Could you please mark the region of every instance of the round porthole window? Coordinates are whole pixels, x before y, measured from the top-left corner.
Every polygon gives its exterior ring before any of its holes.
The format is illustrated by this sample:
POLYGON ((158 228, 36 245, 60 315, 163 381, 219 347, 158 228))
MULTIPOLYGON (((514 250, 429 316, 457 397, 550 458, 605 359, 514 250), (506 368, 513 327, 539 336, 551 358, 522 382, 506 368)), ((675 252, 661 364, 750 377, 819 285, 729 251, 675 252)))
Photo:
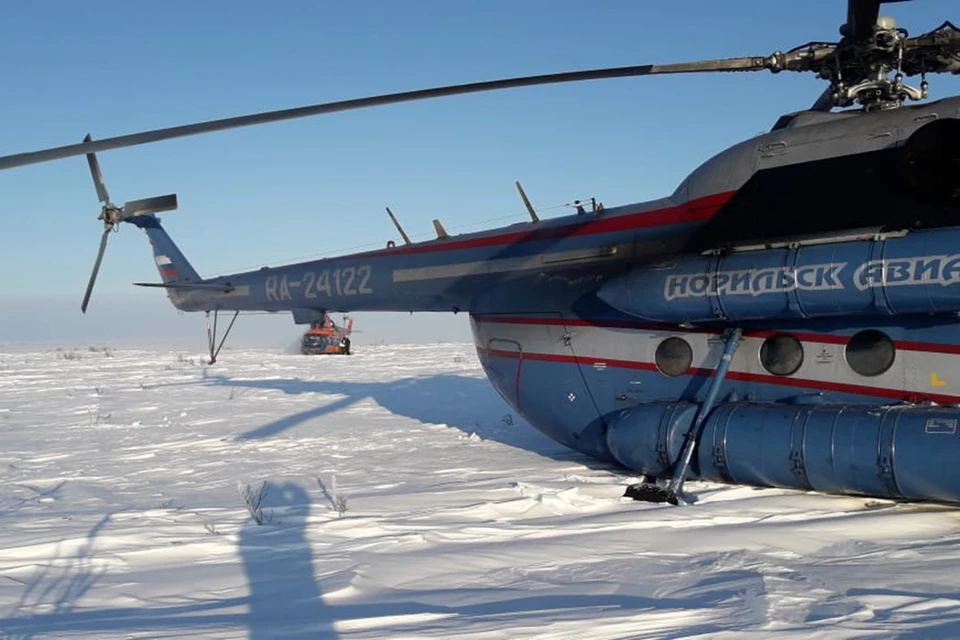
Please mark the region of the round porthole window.
POLYGON ((854 371, 863 376, 877 376, 888 370, 894 364, 896 350, 892 340, 883 332, 876 330, 865 330, 854 335, 846 346, 845 355, 847 362, 854 371))
POLYGON ((797 371, 803 362, 803 348, 799 340, 788 334, 775 334, 764 341, 761 347, 759 356, 762 366, 771 374, 782 376, 791 375, 797 371))
POLYGON ((688 371, 692 363, 693 356, 691 347, 687 341, 679 337, 669 337, 658 345, 655 356, 656 365, 661 372, 672 377, 683 375, 688 371))

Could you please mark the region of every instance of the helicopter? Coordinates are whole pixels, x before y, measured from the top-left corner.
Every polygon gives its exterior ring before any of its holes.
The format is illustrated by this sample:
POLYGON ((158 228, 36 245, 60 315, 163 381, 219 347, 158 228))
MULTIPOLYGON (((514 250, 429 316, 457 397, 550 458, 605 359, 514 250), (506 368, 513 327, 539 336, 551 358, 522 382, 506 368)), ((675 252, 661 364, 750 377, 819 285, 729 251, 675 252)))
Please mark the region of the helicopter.
POLYGON ((322 321, 328 312, 413 311, 467 312, 481 366, 502 399, 537 429, 574 450, 641 475, 624 495, 640 500, 678 505, 696 501, 683 490, 687 479, 899 500, 960 503, 960 332, 960 96, 929 102, 928 75, 960 72, 960 30, 949 22, 915 37, 879 12, 884 0, 849 0, 839 42, 814 42, 762 56, 564 72, 409 91, 190 124, 2 157, 0 169, 86 154, 99 199, 104 233, 81 307, 87 308, 110 232, 126 222, 146 232, 161 282, 135 284, 163 289, 178 310, 206 312, 212 363, 241 311, 290 312, 298 325, 322 321), (101 175, 96 152, 209 132, 355 109, 494 90, 600 79, 670 74, 756 71, 813 73, 828 84, 810 108, 782 115, 770 130, 722 151, 692 171, 671 194, 657 200, 607 207, 598 204, 569 216, 541 220, 529 205, 530 222, 452 237, 437 219, 434 240, 412 243, 390 213, 404 241, 382 249, 202 279, 164 229, 156 213, 176 209, 176 195, 112 204, 101 175), (218 344, 219 312, 235 314, 218 344))
POLYGON ((343 324, 338 326, 328 313, 323 320, 311 322, 310 327, 302 336, 300 344, 300 353, 305 355, 332 354, 351 355, 351 341, 349 337, 353 329, 353 319, 345 316, 343 324))

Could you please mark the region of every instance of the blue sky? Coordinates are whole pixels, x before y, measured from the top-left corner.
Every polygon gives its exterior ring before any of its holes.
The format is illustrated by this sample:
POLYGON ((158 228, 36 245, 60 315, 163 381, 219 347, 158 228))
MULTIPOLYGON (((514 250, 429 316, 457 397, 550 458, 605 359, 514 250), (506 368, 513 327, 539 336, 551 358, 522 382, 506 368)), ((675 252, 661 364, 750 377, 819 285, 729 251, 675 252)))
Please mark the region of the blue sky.
MULTIPOLYGON (((730 144, 769 128, 780 114, 810 105, 823 87, 813 76, 759 73, 611 80, 465 96, 330 115, 104 153, 99 158, 114 201, 178 192, 181 210, 163 215, 164 224, 203 276, 382 245, 396 236, 383 209, 390 205, 412 236, 430 237, 432 217, 440 217, 451 232, 466 232, 525 219, 512 182, 519 179, 544 216, 564 214, 563 203, 595 196, 609 206, 665 196, 699 163, 730 144)), ((3 59, 0 154, 78 142, 86 132, 102 137, 207 119, 430 86, 567 70, 771 53, 813 40, 835 40, 847 4, 841 0, 794 3, 738 0, 613 1, 597 3, 556 0, 460 2, 439 1, 289 2, 274 4, 236 0, 80 3, 62 1, 5 3, 0 14, 0 54, 3 59)), ((83 158, 76 158, 0 172, 0 218, 3 222, 1 299, 64 298, 80 323, 79 304, 101 233, 98 202, 83 158)), ((111 240, 90 309, 102 295, 127 295, 154 302, 163 294, 134 290, 130 282, 157 279, 145 238, 130 227, 111 240)), ((955 0, 921 0, 884 8, 914 35, 959 18, 955 0)), ((960 93, 960 77, 932 77, 933 98, 960 93)))

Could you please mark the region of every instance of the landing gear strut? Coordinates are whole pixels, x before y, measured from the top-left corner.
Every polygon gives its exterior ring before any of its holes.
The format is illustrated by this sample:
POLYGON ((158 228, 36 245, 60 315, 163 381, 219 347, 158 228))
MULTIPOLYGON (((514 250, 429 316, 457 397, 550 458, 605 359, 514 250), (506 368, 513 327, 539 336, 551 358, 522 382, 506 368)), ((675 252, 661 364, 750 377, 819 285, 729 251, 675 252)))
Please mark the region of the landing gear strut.
POLYGON ((725 343, 723 353, 711 379, 707 394, 686 434, 684 444, 679 457, 674 466, 674 473, 668 486, 664 487, 652 482, 644 482, 631 485, 627 488, 624 497, 630 497, 636 500, 659 503, 666 502, 678 506, 682 498, 682 489, 704 422, 715 404, 718 393, 728 370, 733 356, 738 346, 742 331, 737 328, 724 332, 725 343))
POLYGON ((239 314, 239 310, 235 312, 230 322, 219 343, 216 342, 217 336, 217 323, 219 310, 213 310, 213 321, 211 327, 210 312, 206 311, 206 318, 208 345, 210 356, 209 364, 214 364, 220 351, 222 348, 239 314))

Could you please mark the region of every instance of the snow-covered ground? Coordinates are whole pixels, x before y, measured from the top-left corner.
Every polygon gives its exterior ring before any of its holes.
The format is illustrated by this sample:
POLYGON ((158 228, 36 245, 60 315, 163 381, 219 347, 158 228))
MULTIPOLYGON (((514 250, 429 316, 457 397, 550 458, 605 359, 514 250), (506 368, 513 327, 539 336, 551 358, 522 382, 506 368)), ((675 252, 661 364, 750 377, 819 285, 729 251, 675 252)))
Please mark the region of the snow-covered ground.
POLYGON ((484 379, 471 344, 360 347, 353 357, 308 357, 261 350, 224 350, 217 365, 205 366, 201 354, 162 350, 0 346, 0 637, 421 638, 739 638, 960 637, 960 509, 880 503, 862 499, 690 483, 700 502, 687 508, 637 503, 619 497, 632 476, 571 452, 534 431, 503 403, 484 379), (252 520, 240 490, 266 487, 261 526, 252 520))

